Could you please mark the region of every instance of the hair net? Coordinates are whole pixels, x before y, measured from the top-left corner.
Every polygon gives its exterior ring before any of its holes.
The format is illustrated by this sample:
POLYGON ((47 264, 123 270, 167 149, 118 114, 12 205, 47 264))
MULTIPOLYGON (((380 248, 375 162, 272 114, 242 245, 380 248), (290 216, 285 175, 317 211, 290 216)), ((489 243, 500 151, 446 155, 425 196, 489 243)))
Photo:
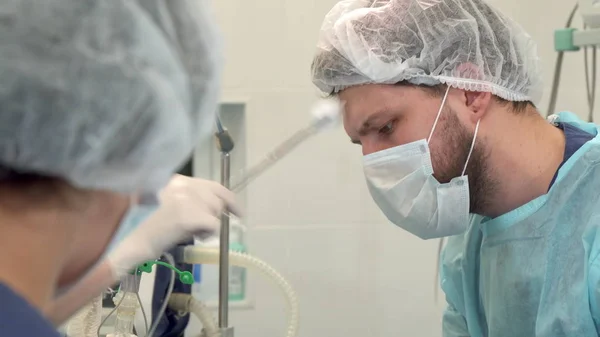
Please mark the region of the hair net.
POLYGON ((179 0, 9 0, 0 4, 0 142, 0 176, 8 171, 32 173, 62 178, 77 187, 122 192, 153 192, 163 187, 177 168, 187 159, 200 136, 212 130, 217 107, 221 64, 221 48, 211 13, 205 8, 207 1, 179 0))
POLYGON ((510 101, 529 101, 538 102, 543 91, 536 48, 530 37, 521 27, 481 0, 346 0, 338 3, 326 16, 323 23, 312 69, 313 81, 319 89, 327 93, 335 93, 350 86, 370 83, 391 84, 407 81, 414 84, 434 85, 442 83, 465 90, 488 92, 510 101))

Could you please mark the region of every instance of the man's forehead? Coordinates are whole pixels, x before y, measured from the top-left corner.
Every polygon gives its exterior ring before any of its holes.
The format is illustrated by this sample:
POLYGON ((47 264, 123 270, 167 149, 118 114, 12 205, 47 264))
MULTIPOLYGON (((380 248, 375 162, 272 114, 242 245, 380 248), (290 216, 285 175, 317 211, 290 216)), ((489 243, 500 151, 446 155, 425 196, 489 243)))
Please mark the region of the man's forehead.
POLYGON ((368 121, 371 115, 378 114, 392 109, 396 109, 406 101, 408 97, 403 92, 403 90, 397 90, 398 87, 390 85, 364 85, 349 88, 341 91, 339 95, 341 100, 345 102, 344 117, 345 121, 359 122, 362 124, 368 121))

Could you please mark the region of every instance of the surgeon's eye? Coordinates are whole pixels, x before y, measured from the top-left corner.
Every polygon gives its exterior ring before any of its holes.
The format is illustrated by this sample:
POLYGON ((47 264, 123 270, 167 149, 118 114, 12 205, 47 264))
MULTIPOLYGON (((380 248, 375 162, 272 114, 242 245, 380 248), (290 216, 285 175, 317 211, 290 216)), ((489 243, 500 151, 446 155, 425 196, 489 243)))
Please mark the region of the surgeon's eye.
POLYGON ((395 129, 396 124, 396 120, 392 120, 394 121, 391 121, 386 124, 378 130, 379 134, 384 135, 388 135, 392 133, 395 129))

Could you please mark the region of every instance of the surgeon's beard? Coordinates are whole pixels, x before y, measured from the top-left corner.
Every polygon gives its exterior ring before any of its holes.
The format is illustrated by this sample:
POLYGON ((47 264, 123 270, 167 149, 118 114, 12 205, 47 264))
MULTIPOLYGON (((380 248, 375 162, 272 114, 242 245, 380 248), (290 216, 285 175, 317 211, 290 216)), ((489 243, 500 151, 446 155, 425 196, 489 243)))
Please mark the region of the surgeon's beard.
MULTIPOLYGON (((461 176, 466 161, 473 141, 474 133, 468 130, 459 120, 455 112, 448 108, 445 108, 441 115, 446 117, 442 122, 440 135, 442 135, 444 147, 440 153, 432 159, 437 161, 437 167, 443 168, 433 175, 442 183, 446 183, 456 177, 461 176)), ((487 164, 489 156, 482 138, 478 137, 475 141, 475 145, 467 166, 466 173, 468 177, 470 198, 470 212, 477 214, 484 214, 486 209, 488 209, 497 186, 497 181, 493 179, 492 173, 487 164)))

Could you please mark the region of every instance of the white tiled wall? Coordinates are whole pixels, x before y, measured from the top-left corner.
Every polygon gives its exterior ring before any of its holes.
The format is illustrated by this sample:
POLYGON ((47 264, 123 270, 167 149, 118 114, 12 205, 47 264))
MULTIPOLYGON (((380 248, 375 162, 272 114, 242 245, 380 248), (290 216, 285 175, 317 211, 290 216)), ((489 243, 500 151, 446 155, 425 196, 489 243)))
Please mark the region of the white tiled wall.
MULTIPOLYGON (((248 187, 246 221, 250 228, 249 247, 251 253, 269 262, 288 278, 298 293, 301 307, 300 337, 333 336, 354 337, 405 336, 440 337, 441 303, 435 306, 433 295, 436 242, 423 242, 413 238, 386 222, 371 201, 363 181, 359 148, 350 144, 344 132, 340 129, 311 140, 277 165, 267 174, 248 187)), ((245 147, 249 163, 256 161, 277 143, 309 120, 308 112, 317 95, 310 82, 309 68, 321 20, 335 0, 264 0, 258 1, 230 0, 214 2, 227 45, 227 61, 223 93, 223 101, 243 101, 246 105, 247 143, 236 145, 245 147)), ((539 43, 548 93, 554 64, 553 29, 563 26, 574 1, 554 0, 491 0, 494 4, 523 25, 539 43)), ((250 293, 255 301, 255 310, 231 312, 231 323, 240 337, 274 337, 283 335, 285 325, 284 302, 277 289, 255 274, 250 276, 250 293)), ((585 114, 583 64, 583 53, 567 55, 558 107, 585 114)), ((199 322, 193 321, 188 332, 190 336, 199 333, 199 322)), ((548 99, 546 95, 540 107, 545 109, 548 99)))

